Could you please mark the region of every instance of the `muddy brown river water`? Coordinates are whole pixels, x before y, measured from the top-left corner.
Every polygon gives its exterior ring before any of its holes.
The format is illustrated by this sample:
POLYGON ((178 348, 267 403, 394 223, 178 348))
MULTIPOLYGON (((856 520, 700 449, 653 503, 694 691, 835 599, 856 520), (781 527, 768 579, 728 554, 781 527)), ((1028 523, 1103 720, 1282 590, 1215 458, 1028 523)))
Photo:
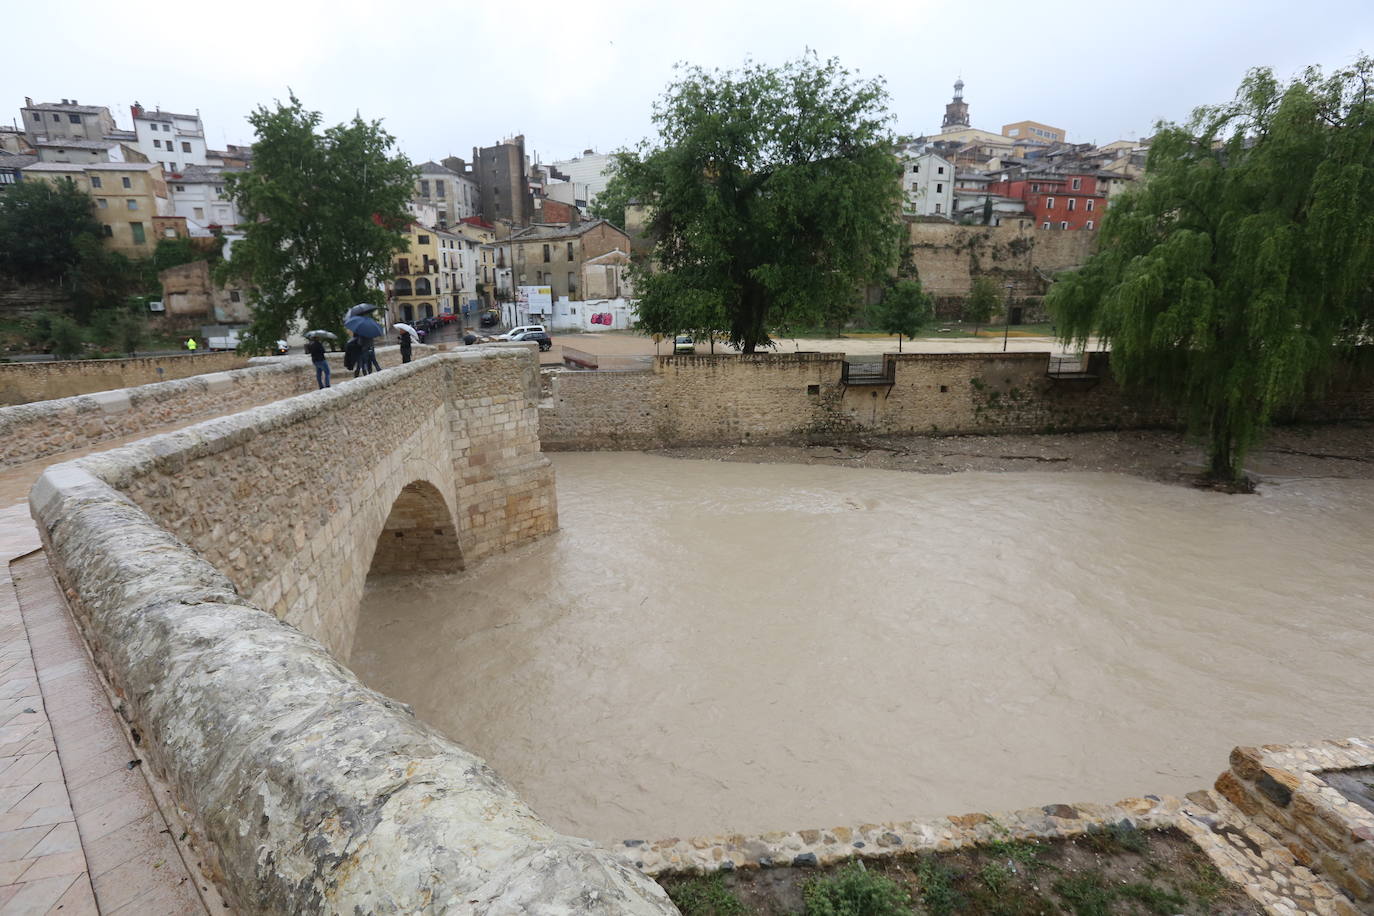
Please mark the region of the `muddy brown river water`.
POLYGON ((1234 745, 1374 733, 1374 481, 1309 479, 1276 482, 1251 497, 1228 496, 1098 473, 922 474, 778 464, 760 465, 681 460, 633 453, 556 454, 561 532, 461 574, 372 581, 365 598, 352 666, 371 686, 414 705, 418 715, 488 760, 554 828, 604 841, 832 826, 1197 789, 1212 783, 1234 745))

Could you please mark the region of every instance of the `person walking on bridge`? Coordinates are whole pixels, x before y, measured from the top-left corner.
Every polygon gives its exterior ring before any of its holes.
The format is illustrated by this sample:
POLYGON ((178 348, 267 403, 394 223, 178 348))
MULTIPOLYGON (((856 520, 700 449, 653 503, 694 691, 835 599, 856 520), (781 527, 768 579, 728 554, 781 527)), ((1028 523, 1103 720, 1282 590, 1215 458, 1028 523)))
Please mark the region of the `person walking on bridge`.
POLYGON ((312 360, 316 373, 318 387, 322 389, 331 387, 330 382, 331 372, 323 342, 318 339, 311 339, 307 344, 306 349, 312 360))

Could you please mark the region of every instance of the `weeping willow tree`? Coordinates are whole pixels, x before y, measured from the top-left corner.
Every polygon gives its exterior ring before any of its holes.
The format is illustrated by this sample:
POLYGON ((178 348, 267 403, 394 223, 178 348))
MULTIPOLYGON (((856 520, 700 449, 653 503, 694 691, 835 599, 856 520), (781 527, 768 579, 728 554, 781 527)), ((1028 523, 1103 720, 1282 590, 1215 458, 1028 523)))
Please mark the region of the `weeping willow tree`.
POLYGON ((1094 332, 1111 345, 1113 374, 1124 386, 1148 390, 1179 409, 1191 432, 1207 441, 1210 477, 1231 483, 1243 481, 1242 462, 1276 414, 1319 389, 1348 348, 1368 342, 1374 319, 1374 121, 1371 117, 1371 60, 1363 57, 1350 68, 1327 75, 1314 67, 1284 86, 1266 69, 1251 70, 1230 105, 1199 108, 1187 125, 1162 124, 1151 144, 1144 183, 1114 202, 1102 226, 1099 252, 1080 270, 1056 284, 1047 300, 1065 338, 1083 345, 1094 332))

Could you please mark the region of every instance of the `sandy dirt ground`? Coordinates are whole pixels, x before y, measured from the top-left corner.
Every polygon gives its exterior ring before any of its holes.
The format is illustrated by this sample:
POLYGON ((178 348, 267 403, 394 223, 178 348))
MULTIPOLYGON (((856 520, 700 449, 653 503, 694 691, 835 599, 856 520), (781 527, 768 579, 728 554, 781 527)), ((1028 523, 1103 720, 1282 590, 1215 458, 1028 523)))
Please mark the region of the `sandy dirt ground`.
MULTIPOLYGON (((658 453, 677 457, 765 463, 794 463, 901 470, 943 474, 964 471, 1097 471, 1120 472, 1164 482, 1191 483, 1205 467, 1204 449, 1175 431, 1139 430, 1069 434, 921 437, 873 437, 842 445, 693 448, 663 450, 658 453)), ((1374 479, 1374 423, 1352 423, 1337 425, 1307 425, 1272 428, 1262 447, 1254 451, 1246 461, 1246 473, 1257 483, 1297 478, 1374 479)))

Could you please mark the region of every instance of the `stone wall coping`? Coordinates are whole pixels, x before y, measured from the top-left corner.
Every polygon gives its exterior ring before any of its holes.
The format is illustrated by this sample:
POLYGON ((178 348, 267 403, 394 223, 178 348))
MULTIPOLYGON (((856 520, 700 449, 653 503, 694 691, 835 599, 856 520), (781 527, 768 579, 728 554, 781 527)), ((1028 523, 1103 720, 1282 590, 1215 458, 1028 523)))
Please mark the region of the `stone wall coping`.
MULTIPOLYGON (((80 459, 103 480, 117 487, 130 478, 140 476, 162 462, 203 457, 236 447, 256 435, 289 428, 299 421, 327 410, 342 410, 369 397, 374 392, 412 375, 437 370, 447 360, 515 359, 520 357, 519 351, 486 354, 452 351, 432 355, 376 373, 349 380, 348 384, 312 391, 226 416, 213 418, 170 432, 152 436, 134 443, 80 459)), ((298 361, 279 367, 263 367, 273 371, 303 371, 298 361)))
MULTIPOLYGON (((30 503, 50 558, 95 655, 125 701, 127 715, 143 734, 143 756, 172 786, 231 905, 246 912, 435 912, 666 914, 676 912, 664 891, 618 856, 587 841, 553 832, 483 761, 414 718, 410 709, 365 687, 316 640, 241 597, 224 574, 158 524, 109 482, 135 474, 152 463, 184 460, 192 453, 213 453, 245 437, 284 428, 323 409, 344 409, 382 388, 457 361, 534 360, 523 350, 442 353, 331 389, 320 390, 47 469, 33 489, 30 503)), ((290 370, 263 366, 247 372, 290 370)))

